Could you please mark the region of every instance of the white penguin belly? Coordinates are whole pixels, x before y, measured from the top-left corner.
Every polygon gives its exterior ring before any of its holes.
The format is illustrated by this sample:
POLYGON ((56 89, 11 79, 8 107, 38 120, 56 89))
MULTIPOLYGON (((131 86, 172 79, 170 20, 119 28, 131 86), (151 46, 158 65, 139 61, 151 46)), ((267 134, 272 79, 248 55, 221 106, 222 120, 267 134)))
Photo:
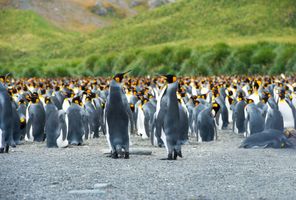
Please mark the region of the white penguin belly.
MULTIPOLYGON (((214 118, 216 127, 220 130, 222 130, 222 123, 221 114, 218 115, 220 116, 217 116, 214 118), (218 117, 218 121, 217 118, 216 117, 218 117)), ((214 114, 212 111, 213 115, 214 115, 214 114)))
POLYGON ((229 123, 233 122, 232 118, 233 112, 230 108, 230 105, 227 99, 226 100, 226 105, 228 112, 228 121, 229 123))
POLYGON ((4 148, 4 137, 2 129, 0 129, 0 148, 4 148))
POLYGON ((239 132, 237 127, 236 122, 233 124, 234 128, 234 132, 238 134, 239 132))
POLYGON ((59 148, 63 148, 68 146, 68 140, 67 139, 63 140, 63 135, 62 128, 59 135, 59 136, 56 141, 57 145, 59 148))
POLYGON ((162 128, 161 134, 161 138, 164 143, 165 147, 167 151, 168 154, 169 152, 167 144, 166 136, 163 129, 162 128))
POLYGON ((260 101, 259 95, 257 94, 253 94, 248 97, 248 98, 253 100, 255 104, 259 103, 260 101))
POLYGON ((25 141, 32 142, 34 141, 33 132, 33 126, 31 125, 29 130, 29 134, 28 132, 30 138, 29 139, 26 133, 25 137, 25 141))
POLYGON ((106 118, 106 138, 111 152, 112 149, 112 146, 110 141, 109 128, 108 121, 106 118))
POLYGON ((142 109, 140 108, 138 109, 138 113, 137 124, 138 134, 142 136, 143 139, 147 139, 148 137, 145 130, 144 121, 144 117, 145 117, 142 109))
POLYGON ((288 104, 286 103, 288 102, 279 102, 278 107, 279 105, 279 110, 281 113, 283 117, 284 123, 284 128, 294 128, 294 118, 292 110, 288 104))
POLYGON ((67 111, 70 106, 69 100, 67 99, 65 99, 63 103, 62 107, 65 112, 67 112, 67 111))

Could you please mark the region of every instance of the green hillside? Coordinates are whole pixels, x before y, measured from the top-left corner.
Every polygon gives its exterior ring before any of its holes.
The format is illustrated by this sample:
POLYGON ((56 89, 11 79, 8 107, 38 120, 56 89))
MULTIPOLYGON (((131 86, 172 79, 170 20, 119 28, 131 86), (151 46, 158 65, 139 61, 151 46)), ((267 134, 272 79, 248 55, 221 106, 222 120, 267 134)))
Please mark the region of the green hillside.
POLYGON ((66 75, 107 75, 113 72, 128 69, 133 69, 133 75, 140 75, 169 72, 175 72, 179 74, 198 75, 255 73, 268 73, 273 74, 285 72, 289 73, 296 72, 296 4, 293 0, 180 0, 175 3, 164 6, 154 10, 145 12, 133 18, 120 21, 112 27, 101 29, 96 32, 86 35, 64 31, 56 28, 32 12, 10 10, 0 11, 0 61, 1 69, 14 69, 17 74, 29 76, 32 69, 39 69, 34 71, 33 75, 45 75, 49 76, 66 75))

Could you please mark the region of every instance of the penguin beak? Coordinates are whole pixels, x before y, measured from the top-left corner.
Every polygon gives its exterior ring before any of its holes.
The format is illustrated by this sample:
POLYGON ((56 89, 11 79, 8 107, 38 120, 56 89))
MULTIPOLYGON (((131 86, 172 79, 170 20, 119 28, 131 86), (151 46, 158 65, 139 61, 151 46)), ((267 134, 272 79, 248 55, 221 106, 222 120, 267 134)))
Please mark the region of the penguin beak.
POLYGON ((126 77, 124 76, 133 70, 129 70, 123 73, 123 77, 126 77))

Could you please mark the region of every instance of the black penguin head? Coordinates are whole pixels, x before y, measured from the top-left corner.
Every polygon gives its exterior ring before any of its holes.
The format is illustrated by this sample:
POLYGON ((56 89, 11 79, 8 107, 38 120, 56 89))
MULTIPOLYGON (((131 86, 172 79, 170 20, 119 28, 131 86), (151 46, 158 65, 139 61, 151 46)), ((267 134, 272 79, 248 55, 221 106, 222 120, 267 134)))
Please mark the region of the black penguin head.
POLYGON ((135 111, 135 107, 133 103, 130 103, 130 108, 133 113, 135 111))
POLYGON ((0 78, 0 82, 4 83, 4 84, 8 82, 9 84, 9 79, 7 78, 13 74, 9 73, 5 75, 1 75, 0 78))
POLYGON ((163 79, 164 77, 168 84, 169 83, 173 83, 177 81, 177 79, 176 75, 169 74, 167 75, 162 75, 163 79))
POLYGON ((91 94, 87 94, 85 101, 86 99, 86 101, 90 101, 96 97, 96 94, 94 93, 89 93, 91 94))
POLYGON ((254 100, 252 99, 246 99, 246 103, 249 104, 255 103, 254 102, 254 100))
POLYGON ((261 100, 263 103, 267 103, 267 102, 269 98, 270 96, 271 98, 271 94, 268 92, 263 92, 262 95, 261 100))
POLYGON ((250 96, 253 92, 253 89, 251 87, 248 91, 248 93, 250 96))
POLYGON ((123 73, 119 73, 114 76, 113 79, 114 80, 118 83, 121 83, 125 75, 131 71, 131 70, 128 71, 123 73))
POLYGON ((36 104, 40 102, 40 100, 38 96, 39 95, 33 95, 30 97, 30 101, 34 104, 36 104))
POLYGON ((220 108, 220 106, 217 102, 213 102, 212 107, 213 110, 215 114, 213 115, 216 116, 220 108))
POLYGON ((150 93, 148 93, 148 99, 152 99, 154 96, 150 93))
POLYGON ((214 97, 218 97, 220 95, 218 89, 214 87, 212 90, 213 95, 214 97))
POLYGON ((194 99, 194 105, 197 106, 200 104, 200 101, 196 99, 195 101, 194 99))
POLYGON ((44 101, 45 99, 45 104, 47 104, 51 103, 51 101, 50 97, 46 96, 48 97, 45 97, 44 101))
POLYGON ((279 93, 279 95, 280 99, 284 99, 285 97, 285 90, 283 89, 281 89, 279 93))
POLYGON ((20 99, 18 102, 18 105, 23 105, 21 104, 26 105, 26 101, 24 99, 20 99))
POLYGON ((72 99, 72 103, 82 106, 82 102, 80 97, 78 96, 77 96, 72 99))

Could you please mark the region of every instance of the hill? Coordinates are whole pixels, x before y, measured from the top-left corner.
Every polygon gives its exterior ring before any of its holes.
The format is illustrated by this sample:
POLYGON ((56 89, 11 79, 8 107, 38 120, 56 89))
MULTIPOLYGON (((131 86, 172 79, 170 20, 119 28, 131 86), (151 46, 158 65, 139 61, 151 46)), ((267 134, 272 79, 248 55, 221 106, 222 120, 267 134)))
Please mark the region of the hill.
POLYGON ((0 20, 8 28, 0 32, 1 36, 6 34, 11 36, 0 39, 1 48, 5 47, 8 53, 0 58, 3 66, 19 66, 24 58, 28 63, 24 67, 31 64, 31 60, 43 60, 39 63, 33 63, 43 71, 49 68, 61 67, 64 74, 74 75, 83 70, 83 75, 106 75, 112 72, 128 69, 133 69, 133 75, 142 75, 154 73, 175 72, 180 74, 201 75, 207 75, 229 73, 235 74, 248 73, 268 73, 272 74, 296 71, 296 5, 293 0, 270 1, 260 0, 180 0, 175 3, 146 11, 134 17, 120 20, 110 27, 102 28, 95 32, 87 34, 70 32, 55 27, 39 16, 28 11, 20 11, 10 10, 1 11, 0 20), (18 18, 22 23, 21 14, 14 12, 20 12, 24 15, 34 15, 26 24, 28 34, 32 37, 33 43, 25 42, 23 51, 26 56, 14 58, 14 61, 7 59, 8 55, 19 51, 19 47, 14 40, 23 34, 19 31, 10 34, 9 30, 18 30, 17 24, 10 22, 18 18), (50 35, 46 37, 46 49, 44 46, 42 33, 44 30, 50 35), (36 34, 33 24, 39 27, 36 34), (36 25, 36 21, 43 22, 36 25))
POLYGON ((55 25, 61 28, 74 31, 85 32, 93 31, 99 28, 109 26, 115 22, 122 19, 134 16, 146 10, 161 6, 175 0, 0 0, 0 8, 6 8, 33 11, 55 25))

